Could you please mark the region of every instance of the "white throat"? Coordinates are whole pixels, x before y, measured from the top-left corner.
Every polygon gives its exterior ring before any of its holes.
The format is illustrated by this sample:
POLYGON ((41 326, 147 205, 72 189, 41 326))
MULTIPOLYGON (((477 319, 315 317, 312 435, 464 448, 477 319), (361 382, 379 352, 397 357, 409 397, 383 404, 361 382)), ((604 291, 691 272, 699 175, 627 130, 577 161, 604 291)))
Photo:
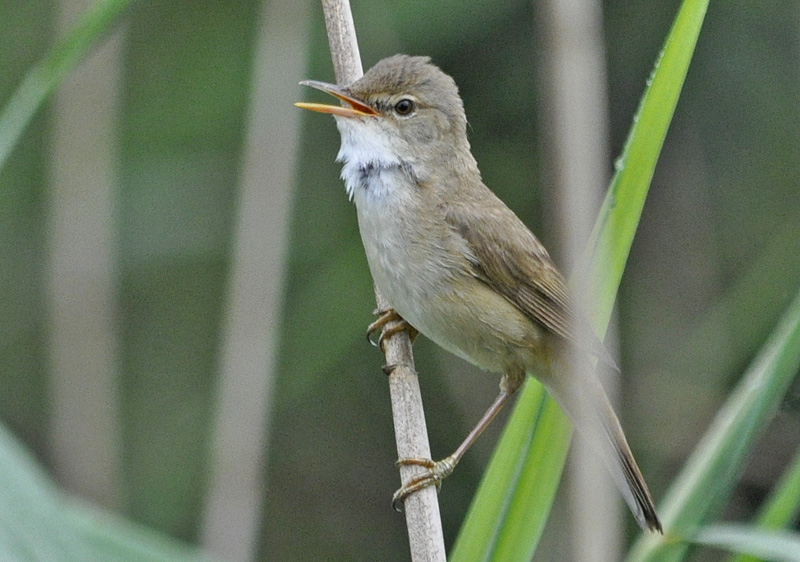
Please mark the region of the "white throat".
MULTIPOLYGON (((403 164, 396 152, 390 144, 390 138, 375 118, 356 119, 336 116, 336 121, 341 137, 341 147, 335 160, 344 164, 340 175, 344 181, 348 196, 351 201, 358 189, 366 189, 366 179, 385 170, 396 169, 403 164)), ((374 183, 369 185, 377 187, 374 183)))

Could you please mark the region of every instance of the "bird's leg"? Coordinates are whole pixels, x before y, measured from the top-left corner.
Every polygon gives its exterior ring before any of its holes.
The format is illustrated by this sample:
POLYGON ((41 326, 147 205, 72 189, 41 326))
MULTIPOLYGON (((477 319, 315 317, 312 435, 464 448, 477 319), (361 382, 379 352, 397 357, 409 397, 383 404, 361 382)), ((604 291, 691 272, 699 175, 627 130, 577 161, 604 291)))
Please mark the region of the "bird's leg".
POLYGON ((380 315, 378 319, 370 324, 367 329, 366 336, 369 342, 374 345, 380 347, 381 351, 384 352, 384 344, 387 339, 397 333, 404 331, 408 332, 412 345, 419 333, 416 329, 403 319, 393 308, 382 310, 376 309, 373 314, 380 315), (377 330, 382 330, 377 342, 374 342, 371 337, 377 330), (395 321, 394 325, 388 327, 386 326, 395 321))
POLYGON ((397 511, 401 511, 404 500, 410 495, 431 485, 436 485, 438 490, 441 485, 442 480, 451 474, 458 463, 469 448, 477 439, 498 413, 514 394, 524 380, 524 373, 506 373, 501 382, 501 391, 495 400, 461 444, 451 455, 440 461, 434 461, 422 458, 408 458, 400 459, 396 462, 396 466, 420 466, 426 468, 425 472, 413 478, 396 491, 392 500, 392 506, 397 511))

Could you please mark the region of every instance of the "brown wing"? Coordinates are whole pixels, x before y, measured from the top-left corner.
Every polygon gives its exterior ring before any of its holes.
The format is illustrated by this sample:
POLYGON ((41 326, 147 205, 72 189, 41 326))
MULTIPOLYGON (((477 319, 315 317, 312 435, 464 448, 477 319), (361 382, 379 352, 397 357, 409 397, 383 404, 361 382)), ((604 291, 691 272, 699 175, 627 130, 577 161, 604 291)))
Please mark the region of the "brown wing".
POLYGON ((554 334, 574 343, 582 342, 589 352, 605 362, 615 367, 613 360, 582 319, 575 318, 575 310, 563 277, 556 268, 545 248, 517 216, 487 189, 487 197, 481 199, 480 203, 448 205, 445 220, 466 240, 470 253, 467 257, 474 269, 475 275, 505 297, 528 317, 554 334), (581 330, 581 338, 576 338, 575 329, 581 330))

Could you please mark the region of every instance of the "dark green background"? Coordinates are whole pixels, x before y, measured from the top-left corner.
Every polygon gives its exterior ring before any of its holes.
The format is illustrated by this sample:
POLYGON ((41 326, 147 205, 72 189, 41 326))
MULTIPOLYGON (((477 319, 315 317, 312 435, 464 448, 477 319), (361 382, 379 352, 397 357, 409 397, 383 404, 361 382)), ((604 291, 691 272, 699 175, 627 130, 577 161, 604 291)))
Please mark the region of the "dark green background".
MULTIPOLYGON (((656 498, 660 497, 717 408, 800 284, 800 4, 792 0, 712 2, 662 156, 620 293, 619 312, 623 386, 621 417, 656 498)), ((190 541, 197 540, 208 475, 209 450, 221 335, 259 4, 250 0, 137 1, 127 15, 118 121, 120 190, 117 194, 121 400, 124 472, 123 511, 134 519, 190 541)), ((353 210, 338 179, 338 135, 330 119, 305 114, 294 189, 287 276, 279 342, 279 368, 269 434, 261 553, 263 560, 407 560, 404 521, 387 507, 398 481, 388 397, 380 354, 362 338, 374 304, 353 210)), ((520 1, 416 1, 382 3, 352 0, 365 68, 392 53, 428 54, 459 83, 470 123, 470 141, 486 182, 548 243, 542 200, 551 183, 538 109, 541 47, 536 3, 520 1)), ((46 107, 31 124, 0 177, 0 418, 47 464, 48 393, 47 310, 45 303, 50 112, 46 107)), ((619 153, 646 80, 679 3, 675 1, 604 1, 613 155, 619 153)), ((497 381, 439 352, 422 338, 416 349, 434 455, 449 454, 494 395, 497 381)), ((0 104, 54 40, 54 3, 1 1, 0 12, 0 104)), ((746 471, 728 510, 729 517, 746 517, 775 480, 799 440, 796 389, 746 471)), ((453 541, 499 429, 499 422, 466 458, 440 495, 447 540, 453 541)), ((333 81, 320 8, 312 4, 306 77, 333 81)))

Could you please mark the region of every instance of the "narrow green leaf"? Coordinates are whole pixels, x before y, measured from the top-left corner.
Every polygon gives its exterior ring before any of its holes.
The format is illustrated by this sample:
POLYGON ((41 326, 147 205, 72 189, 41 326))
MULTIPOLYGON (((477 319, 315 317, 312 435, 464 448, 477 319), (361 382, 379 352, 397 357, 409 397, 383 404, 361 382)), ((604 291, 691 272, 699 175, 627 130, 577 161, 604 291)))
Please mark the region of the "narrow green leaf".
POLYGON ((1 169, 22 135, 27 125, 49 96, 95 45, 99 43, 116 22, 132 0, 105 0, 98 2, 88 11, 77 26, 73 29, 52 48, 46 57, 29 71, 0 114, 0 169, 1 169))
POLYGON ((691 540, 697 544, 709 546, 734 552, 746 553, 753 556, 754 560, 767 560, 775 562, 800 562, 800 533, 787 531, 768 530, 750 526, 734 524, 725 524, 706 527, 701 529, 691 540))
POLYGON ((491 498, 495 501, 485 503, 484 509, 471 508, 451 555, 451 560, 503 559, 530 559, 548 516, 553 497, 551 491, 557 488, 569 444, 570 428, 562 411, 547 395, 541 383, 529 378, 520 392, 519 401, 502 433, 501 442, 508 444, 496 449, 477 493, 479 497, 491 498), (536 533, 536 541, 515 541, 518 533, 536 533), (498 526, 496 521, 506 521, 506 525, 498 526), (480 558, 475 558, 474 553, 483 553, 480 558))
MULTIPOLYGON (((495 546, 492 550, 491 560, 530 560, 534 553, 549 514, 559 482, 569 447, 571 427, 564 413, 552 399, 547 396, 545 400, 535 401, 539 406, 541 413, 536 425, 530 429, 531 446, 522 461, 514 487, 509 490, 509 498, 504 525, 500 528, 495 546), (528 541, 518 539, 533 535, 528 541)), ((538 382, 532 380, 530 384, 540 386, 538 382)))
POLYGON ((719 413, 672 486, 661 506, 660 514, 667 533, 666 537, 642 536, 628 557, 629 562, 673 561, 682 560, 689 545, 675 541, 674 537, 689 536, 722 506, 756 438, 774 414, 789 385, 800 367, 800 293, 798 293, 783 318, 719 413))
MULTIPOLYGON (((570 430, 564 414, 536 417, 532 423, 529 416, 517 415, 517 410, 544 412, 559 411, 554 401, 539 390, 527 390, 521 394, 461 530, 451 556, 453 562, 480 560, 528 561, 535 551, 555 495, 566 455, 570 430), (521 435, 527 435, 528 447, 521 447, 517 441, 521 435)), ((621 278, 659 154, 681 90, 707 8, 708 0, 685 0, 660 55, 640 105, 590 242, 587 261, 581 270, 587 271, 595 289, 593 324, 599 334, 605 333, 621 278)), ((539 386, 529 383, 528 388, 539 386)))
MULTIPOLYGON (((800 513, 800 450, 799 448, 790 466, 770 495, 755 520, 755 526, 762 529, 779 529, 794 523, 800 513)), ((732 558, 730 562, 758 562, 759 558, 747 555, 740 555, 732 558)))
POLYGON ((757 523, 765 527, 776 528, 793 524, 800 514, 800 450, 799 448, 789 469, 783 476, 756 519, 757 523))
POLYGON ((595 328, 605 328, 611 315, 618 289, 661 149, 683 86, 708 5, 708 0, 684 0, 656 62, 621 155, 615 163, 615 173, 589 242, 582 270, 588 272, 586 278, 592 280, 592 297, 589 302, 595 303, 595 328))

